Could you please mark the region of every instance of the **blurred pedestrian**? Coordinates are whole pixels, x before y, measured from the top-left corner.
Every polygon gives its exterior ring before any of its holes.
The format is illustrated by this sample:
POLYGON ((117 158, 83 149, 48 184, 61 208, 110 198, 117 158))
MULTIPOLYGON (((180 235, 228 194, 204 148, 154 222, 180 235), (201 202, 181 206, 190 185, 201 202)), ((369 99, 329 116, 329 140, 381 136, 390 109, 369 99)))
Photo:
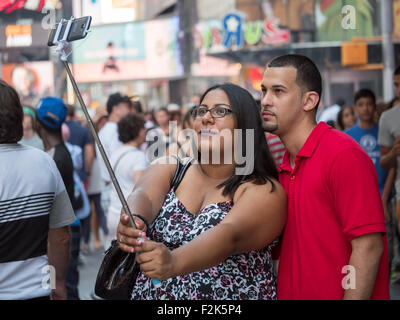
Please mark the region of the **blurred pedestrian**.
MULTIPOLYGON (((392 220, 397 221, 399 233, 400 231, 400 102, 396 105, 382 113, 379 124, 380 128, 378 140, 381 150, 380 164, 383 169, 388 170, 392 169, 396 171, 395 189, 396 195, 396 219, 392 220)), ((400 66, 398 66, 395 71, 393 77, 393 81, 397 99, 400 99, 400 66)), ((400 269, 400 264, 398 260, 396 269, 400 269)))
POLYGON ((17 143, 23 136, 23 109, 16 91, 5 82, 0 80, 0 233, 0 299, 15 300, 19 299, 56 300, 67 298, 65 280, 69 257, 70 243, 70 235, 69 224, 73 223, 75 219, 71 203, 60 174, 52 158, 41 150, 17 143), (47 276, 51 281, 55 278, 55 283, 46 281, 47 276))
MULTIPOLYGON (((110 95, 107 101, 108 120, 101 129, 98 135, 103 147, 104 151, 108 158, 110 158, 113 152, 117 149, 122 146, 123 143, 118 139, 118 133, 117 124, 120 119, 131 113, 131 101, 128 96, 124 96, 119 93, 115 93, 110 95)), ((97 158, 100 168, 103 181, 104 179, 105 186, 102 191, 101 196, 101 201, 104 212, 107 212, 110 202, 111 180, 108 171, 99 151, 97 145, 96 147, 97 158)))
POLYGON ((169 103, 171 104, 168 104, 167 109, 169 113, 170 116, 170 120, 168 121, 175 121, 177 124, 178 131, 179 130, 181 129, 182 121, 182 111, 181 107, 177 104, 173 103, 169 103))
MULTIPOLYGON (((77 146, 81 149, 82 153, 82 164, 77 171, 79 177, 83 184, 85 188, 85 194, 87 191, 90 174, 93 164, 95 151, 93 142, 88 130, 88 129, 75 120, 75 106, 71 105, 67 105, 67 115, 65 125, 67 125, 69 129, 69 134, 68 141, 72 146, 77 146)), ((89 248, 90 226, 90 215, 84 219, 80 219, 82 231, 83 244, 83 248, 86 252, 89 248)))
POLYGON ((354 101, 354 108, 359 120, 356 125, 345 131, 348 134, 357 142, 358 142, 371 159, 375 167, 378 178, 378 184, 382 198, 382 202, 384 210, 386 225, 388 245, 388 251, 389 270, 390 272, 393 258, 393 243, 394 231, 391 217, 394 214, 395 206, 392 200, 392 190, 394 183, 395 174, 394 169, 389 173, 380 166, 380 149, 378 142, 379 124, 375 122, 375 115, 377 107, 375 94, 369 89, 361 89, 355 94, 354 101))
POLYGON ((266 133, 267 137, 266 137, 269 148, 272 155, 277 166, 277 167, 282 163, 284 152, 285 154, 286 149, 284 145, 278 136, 272 133, 266 133))
MULTIPOLYGON (((60 173, 73 207, 76 209, 78 200, 75 196, 75 184, 73 176, 74 170, 72 159, 70 154, 63 141, 61 128, 67 116, 67 109, 65 104, 60 98, 54 97, 45 97, 40 100, 36 108, 37 128, 38 133, 43 141, 45 151, 53 158, 60 173)), ((70 259, 66 277, 67 296, 68 300, 79 300, 79 293, 78 289, 79 277, 79 273, 77 268, 80 248, 80 243, 81 227, 80 222, 77 218, 71 225, 72 236, 70 250, 70 259)))
MULTIPOLYGON (((139 150, 139 146, 145 141, 145 137, 146 131, 144 127, 144 120, 140 117, 136 115, 127 115, 118 122, 118 129, 119 139, 124 145, 113 152, 110 159, 110 163, 113 169, 122 191, 125 197, 128 196, 139 179, 143 171, 148 165, 145 154, 139 150)), ((110 199, 110 204, 107 216, 107 226, 111 239, 115 239, 117 227, 119 222, 122 205, 114 186, 111 188, 110 199)))
POLYGON ((344 131, 352 127, 356 124, 356 119, 354 111, 352 107, 350 106, 344 106, 339 112, 337 117, 337 121, 336 121, 338 128, 340 131, 344 131))
MULTIPOLYGON (((102 143, 105 152, 108 157, 110 157, 113 151, 122 146, 122 142, 118 138, 118 132, 117 125, 118 121, 127 115, 131 112, 131 99, 127 96, 123 96, 119 93, 115 93, 110 95, 107 102, 108 121, 102 128, 99 132, 99 137, 102 143)), ((102 159, 98 157, 103 179, 104 179, 106 183, 110 183, 110 178, 108 172, 102 159)), ((100 154, 98 151, 96 145, 96 150, 99 156, 100 154)))
POLYGON ((150 129, 156 126, 156 121, 154 117, 154 112, 152 111, 146 111, 144 115, 145 123, 145 127, 146 129, 150 129))
POLYGON ((165 108, 156 109, 154 113, 157 124, 157 126, 151 129, 149 129, 146 135, 147 149, 151 147, 155 143, 155 153, 152 152, 154 147, 149 150, 151 158, 155 158, 160 157, 165 155, 167 151, 170 144, 175 143, 177 139, 178 129, 175 122, 171 122, 171 116, 169 111, 165 108))
POLYGON ((190 101, 191 108, 192 107, 197 106, 201 103, 200 102, 201 95, 197 93, 195 93, 191 96, 190 101))
POLYGON ((340 98, 339 98, 334 105, 330 106, 322 111, 322 112, 318 120, 318 123, 322 121, 323 121, 332 127, 336 127, 336 123, 338 114, 345 103, 344 99, 340 98))
POLYGON ((178 133, 177 141, 173 143, 169 144, 166 155, 175 155, 181 158, 189 157, 194 157, 193 150, 191 143, 191 134, 190 130, 193 129, 193 118, 192 116, 193 108, 188 110, 183 118, 182 125, 182 129, 178 133))
POLYGON ((79 146, 82 150, 82 154, 83 158, 82 168, 78 172, 79 176, 81 180, 87 189, 88 180, 90 175, 91 168, 93 164, 94 158, 94 145, 88 129, 75 120, 75 106, 71 105, 67 105, 67 115, 65 123, 69 129, 69 137, 68 141, 70 144, 79 146))
POLYGON ((389 299, 388 274, 385 219, 375 169, 370 159, 363 149, 348 135, 332 129, 323 121, 317 125, 316 114, 322 91, 322 77, 316 65, 307 57, 295 54, 289 54, 275 58, 267 64, 262 83, 262 116, 264 129, 279 136, 287 149, 280 167, 280 180, 288 195, 288 217, 281 241, 278 275, 278 299, 389 299), (350 265, 355 287, 343 285, 343 271, 350 265))
POLYGON ((361 89, 354 95, 354 108, 359 120, 357 124, 344 132, 349 135, 356 141, 357 141, 369 156, 373 162, 378 176, 378 184, 382 195, 387 175, 387 171, 383 170, 380 165, 380 153, 379 146, 377 142, 379 128, 379 124, 375 122, 376 101, 375 94, 369 89, 361 89))
POLYGON ((37 148, 41 150, 44 150, 43 142, 37 134, 35 128, 35 109, 29 106, 24 106, 23 109, 24 117, 23 122, 23 126, 24 132, 23 137, 20 141, 21 144, 23 144, 31 146, 37 148))
MULTIPOLYGON (((109 243, 109 234, 107 226, 107 222, 105 213, 101 204, 101 193, 105 186, 105 184, 102 178, 98 159, 96 153, 95 156, 92 167, 88 188, 88 194, 91 205, 90 229, 93 236, 93 248, 96 250, 103 250, 104 246, 101 240, 99 233, 99 226, 102 229, 105 241, 109 243)), ((99 113, 96 112, 95 118, 93 119, 96 132, 98 132, 105 123, 107 122, 108 116, 99 111, 99 113)), ((83 250, 84 253, 89 253, 90 249, 90 244, 87 246, 84 245, 83 250)))
POLYGON ((138 115, 142 115, 143 113, 143 108, 141 103, 140 100, 136 99, 132 101, 132 111, 134 111, 134 113, 138 115))
POLYGON ((122 215, 118 229, 118 241, 122 251, 142 253, 137 257, 141 270, 133 289, 132 299, 184 299, 197 300, 256 299, 263 300, 276 299, 276 285, 271 256, 271 250, 284 226, 286 215, 286 196, 277 179, 278 173, 270 153, 262 130, 259 109, 253 97, 244 89, 232 84, 223 84, 209 88, 201 98, 201 106, 194 109, 192 113, 194 120, 193 126, 199 141, 199 153, 218 153, 222 158, 216 163, 202 157, 190 165, 179 184, 170 186, 177 166, 176 158, 171 156, 169 164, 159 161, 154 163, 147 169, 129 197, 128 202, 132 212, 140 214, 150 225, 150 236, 154 241, 138 239, 146 228, 142 222, 141 230, 134 230, 126 219, 126 214, 122 215), (225 155, 235 153, 240 143, 253 145, 251 154, 247 155, 253 165, 252 171, 240 172, 238 163, 225 155), (254 129, 254 140, 249 141, 243 133, 241 141, 234 141, 233 134, 235 129, 243 130, 254 129), (150 278, 162 280, 159 287, 154 286, 150 278))

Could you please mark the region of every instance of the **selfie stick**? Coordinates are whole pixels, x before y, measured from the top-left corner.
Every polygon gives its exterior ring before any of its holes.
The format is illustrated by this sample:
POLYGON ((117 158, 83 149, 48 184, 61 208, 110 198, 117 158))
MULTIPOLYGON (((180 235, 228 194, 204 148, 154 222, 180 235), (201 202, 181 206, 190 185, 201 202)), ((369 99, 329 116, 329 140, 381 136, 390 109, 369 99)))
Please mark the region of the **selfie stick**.
MULTIPOLYGON (((111 166, 102 144, 94 127, 93 123, 89 114, 86 106, 82 98, 78 87, 73 76, 71 71, 67 60, 68 56, 67 49, 71 49, 67 39, 74 17, 71 17, 67 24, 66 29, 61 40, 55 40, 53 43, 57 45, 56 52, 60 54, 60 58, 63 63, 73 87, 74 91, 79 102, 85 115, 87 121, 92 135, 97 145, 113 184, 115 188, 124 210, 129 216, 131 226, 135 229, 138 229, 134 221, 133 216, 129 208, 121 189, 117 179, 111 166)), ((54 39, 58 39, 60 32, 61 32, 62 24, 66 20, 62 19, 57 28, 54 39)), ((154 286, 157 288, 161 286, 161 281, 157 279, 151 279, 154 286)))
POLYGON ((68 22, 65 31, 61 40, 57 40, 61 31, 62 26, 62 22, 65 22, 64 18, 59 24, 56 31, 54 39, 56 39, 53 43, 57 45, 56 52, 60 54, 60 58, 63 63, 73 87, 74 91, 79 102, 85 115, 87 121, 92 135, 97 145, 108 172, 111 178, 111 180, 115 188, 124 210, 129 216, 131 226, 135 229, 138 229, 134 221, 133 216, 129 208, 121 189, 117 179, 111 166, 108 158, 105 152, 102 144, 94 127, 93 123, 89 114, 86 106, 82 98, 78 87, 73 76, 68 63, 67 58, 69 54, 67 53, 67 49, 70 49, 70 44, 66 41, 74 18, 73 16, 68 22))

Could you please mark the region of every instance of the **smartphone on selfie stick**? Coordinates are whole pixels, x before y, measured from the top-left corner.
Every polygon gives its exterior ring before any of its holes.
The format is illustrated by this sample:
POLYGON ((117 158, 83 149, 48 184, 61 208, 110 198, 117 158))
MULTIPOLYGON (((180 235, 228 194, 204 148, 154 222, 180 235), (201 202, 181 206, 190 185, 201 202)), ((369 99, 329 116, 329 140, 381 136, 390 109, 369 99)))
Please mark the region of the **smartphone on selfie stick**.
POLYGON ((73 87, 74 91, 88 122, 89 128, 102 157, 122 205, 123 209, 128 215, 133 228, 137 229, 131 212, 128 206, 119 184, 102 145, 86 107, 74 78, 68 64, 67 59, 68 55, 66 51, 70 46, 70 42, 85 38, 89 30, 91 21, 92 20, 91 16, 87 16, 76 19, 72 17, 68 20, 62 19, 50 33, 48 40, 48 46, 57 46, 56 50, 60 55, 60 57, 64 65, 73 87))

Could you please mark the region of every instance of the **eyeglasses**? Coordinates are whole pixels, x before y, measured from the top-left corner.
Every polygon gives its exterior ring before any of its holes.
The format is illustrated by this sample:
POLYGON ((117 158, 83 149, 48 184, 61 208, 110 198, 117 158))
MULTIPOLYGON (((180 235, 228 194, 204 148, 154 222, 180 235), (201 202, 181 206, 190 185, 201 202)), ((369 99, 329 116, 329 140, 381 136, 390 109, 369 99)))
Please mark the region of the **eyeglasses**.
POLYGON ((230 106, 228 105, 223 104, 219 104, 214 107, 215 108, 208 109, 204 106, 200 106, 193 108, 191 114, 194 119, 202 119, 209 111, 212 118, 222 118, 226 116, 228 114, 233 112, 232 110, 224 107, 222 106, 230 106))

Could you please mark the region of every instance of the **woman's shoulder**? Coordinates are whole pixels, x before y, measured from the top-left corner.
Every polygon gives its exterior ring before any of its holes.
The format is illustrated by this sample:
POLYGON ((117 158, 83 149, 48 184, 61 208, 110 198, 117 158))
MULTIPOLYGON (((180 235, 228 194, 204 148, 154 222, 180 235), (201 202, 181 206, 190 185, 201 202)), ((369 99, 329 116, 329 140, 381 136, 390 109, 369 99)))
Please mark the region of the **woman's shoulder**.
POLYGON ((148 168, 148 170, 152 170, 154 172, 158 172, 158 173, 162 172, 171 173, 175 172, 176 169, 178 164, 179 159, 175 156, 171 155, 169 156, 163 156, 156 159, 151 162, 148 168))
POLYGON ((263 184, 256 183, 255 181, 249 181, 241 184, 235 193, 234 198, 234 203, 237 203, 244 196, 249 194, 253 195, 252 199, 258 200, 262 202, 267 201, 272 198, 281 200, 286 202, 286 193, 283 187, 278 180, 271 179, 271 181, 267 181, 263 184))

